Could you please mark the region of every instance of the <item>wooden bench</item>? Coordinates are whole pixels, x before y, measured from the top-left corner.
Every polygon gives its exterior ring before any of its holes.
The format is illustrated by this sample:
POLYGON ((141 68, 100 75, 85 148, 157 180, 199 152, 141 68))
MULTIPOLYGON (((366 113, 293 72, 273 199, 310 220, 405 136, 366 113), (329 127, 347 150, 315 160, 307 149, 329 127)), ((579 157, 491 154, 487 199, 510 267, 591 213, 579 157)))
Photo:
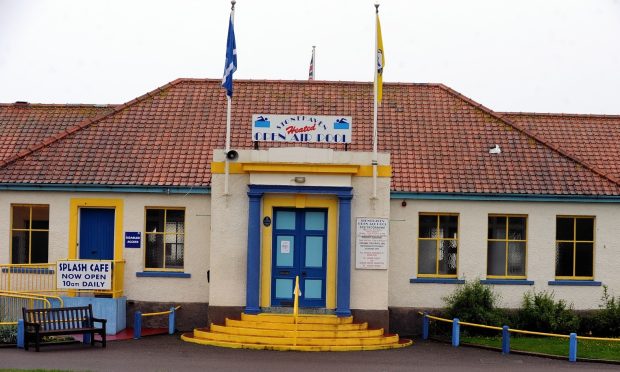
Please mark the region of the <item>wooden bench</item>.
POLYGON ((87 305, 89 306, 39 309, 30 309, 22 308, 24 324, 24 347, 27 351, 30 342, 34 342, 36 351, 38 352, 42 337, 47 336, 79 334, 90 334, 90 343, 93 347, 95 340, 95 334, 100 334, 102 346, 106 348, 106 319, 93 318, 92 305, 87 305), (96 327, 93 323, 101 323, 102 327, 96 327))

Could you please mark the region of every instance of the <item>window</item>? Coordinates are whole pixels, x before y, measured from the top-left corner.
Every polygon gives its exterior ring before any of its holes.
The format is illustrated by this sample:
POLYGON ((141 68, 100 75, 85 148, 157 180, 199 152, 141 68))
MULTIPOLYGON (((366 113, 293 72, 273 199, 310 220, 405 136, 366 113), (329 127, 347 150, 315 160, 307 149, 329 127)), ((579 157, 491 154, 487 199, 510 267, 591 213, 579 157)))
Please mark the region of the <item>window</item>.
POLYGON ((527 217, 523 216, 489 215, 488 221, 487 266, 487 276, 491 278, 525 278, 526 274, 526 225, 527 217))
POLYGON ((418 262, 418 276, 423 277, 441 277, 452 278, 457 276, 458 220, 458 215, 454 214, 419 214, 418 262))
POLYGON ((16 264, 47 263, 48 259, 49 225, 49 205, 12 205, 11 244, 11 263, 16 264))
POLYGON ((558 216, 556 220, 556 279, 593 279, 594 227, 594 217, 582 217, 558 216))
POLYGON ((184 215, 185 211, 182 209, 165 209, 146 208, 145 255, 145 270, 151 269, 160 270, 182 271, 184 264, 184 215))

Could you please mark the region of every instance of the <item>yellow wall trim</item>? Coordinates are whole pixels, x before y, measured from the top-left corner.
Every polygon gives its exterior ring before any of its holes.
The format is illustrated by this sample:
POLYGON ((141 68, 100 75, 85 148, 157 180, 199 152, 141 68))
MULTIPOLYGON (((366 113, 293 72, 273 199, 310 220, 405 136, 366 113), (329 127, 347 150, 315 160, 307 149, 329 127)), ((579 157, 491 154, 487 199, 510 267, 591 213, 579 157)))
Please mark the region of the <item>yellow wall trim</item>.
MULTIPOLYGON (((349 174, 362 177, 372 177, 372 165, 336 164, 310 164, 288 163, 246 163, 230 162, 229 169, 230 174, 257 173, 307 173, 330 174, 349 174)), ((224 174, 225 170, 225 162, 211 162, 211 174, 224 174)), ((378 177, 391 177, 392 173, 392 167, 388 165, 380 165, 378 168, 378 177)))

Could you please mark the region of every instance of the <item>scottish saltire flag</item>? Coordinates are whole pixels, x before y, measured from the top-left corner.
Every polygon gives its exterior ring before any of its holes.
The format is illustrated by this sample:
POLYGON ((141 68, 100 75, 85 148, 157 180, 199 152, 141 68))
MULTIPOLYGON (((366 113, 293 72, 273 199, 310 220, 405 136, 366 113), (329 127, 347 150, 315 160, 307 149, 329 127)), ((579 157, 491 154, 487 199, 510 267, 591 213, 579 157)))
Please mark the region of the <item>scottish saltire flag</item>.
POLYGON ((377 72, 376 77, 377 101, 380 105, 382 101, 382 76, 385 64, 384 52, 383 47, 382 39, 380 22, 379 17, 377 11, 376 20, 376 43, 377 47, 376 56, 376 66, 377 72))
POLYGON ((222 87, 227 90, 227 96, 232 98, 233 92, 233 74, 237 68, 237 55, 236 46, 233 23, 233 14, 231 13, 228 32, 226 52, 225 68, 222 80, 222 87))
POLYGON ((309 75, 308 80, 314 80, 315 76, 314 65, 315 54, 314 53, 314 47, 313 50, 309 68, 309 75))

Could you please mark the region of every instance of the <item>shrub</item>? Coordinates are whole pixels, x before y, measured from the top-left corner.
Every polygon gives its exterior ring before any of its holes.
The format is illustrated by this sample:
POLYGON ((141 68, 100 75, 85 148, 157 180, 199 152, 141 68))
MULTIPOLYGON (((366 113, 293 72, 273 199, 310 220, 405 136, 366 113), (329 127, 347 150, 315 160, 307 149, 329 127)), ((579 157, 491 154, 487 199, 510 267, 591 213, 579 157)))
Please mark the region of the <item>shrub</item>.
POLYGON ((17 341, 17 327, 15 326, 0 326, 0 344, 15 344, 17 341))
POLYGON ((450 318, 459 318, 459 320, 474 323, 499 326, 503 325, 504 316, 503 312, 496 307, 499 300, 499 295, 494 292, 490 287, 482 284, 477 281, 467 282, 463 285, 458 287, 451 295, 443 298, 446 305, 446 315, 450 318))
POLYGON ((609 295, 607 286, 603 286, 603 294, 601 299, 603 303, 600 307, 601 308, 594 317, 593 332, 598 336, 602 336, 606 337, 611 336, 620 336, 620 297, 617 298, 609 295))
POLYGON ((579 329, 580 318, 573 312, 572 306, 567 305, 563 299, 555 301, 553 292, 549 293, 545 291, 539 292, 532 291, 524 294, 522 305, 517 314, 518 328, 526 330, 565 334, 575 332, 579 329))

